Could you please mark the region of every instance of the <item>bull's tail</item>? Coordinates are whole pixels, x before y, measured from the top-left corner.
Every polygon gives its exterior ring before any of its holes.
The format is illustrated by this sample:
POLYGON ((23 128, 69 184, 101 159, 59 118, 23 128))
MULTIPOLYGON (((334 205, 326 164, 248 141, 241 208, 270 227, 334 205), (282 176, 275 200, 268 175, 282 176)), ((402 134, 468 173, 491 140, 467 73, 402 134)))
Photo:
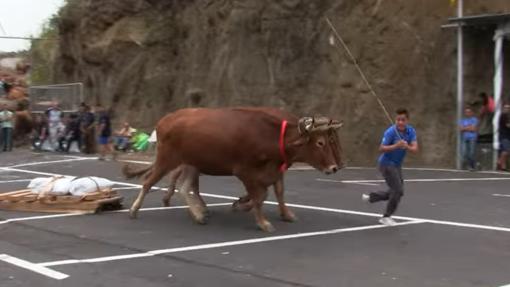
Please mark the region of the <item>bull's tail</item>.
POLYGON ((122 167, 122 172, 127 179, 137 178, 147 173, 152 170, 153 164, 152 164, 146 168, 141 169, 139 170, 135 170, 128 164, 127 164, 122 167))

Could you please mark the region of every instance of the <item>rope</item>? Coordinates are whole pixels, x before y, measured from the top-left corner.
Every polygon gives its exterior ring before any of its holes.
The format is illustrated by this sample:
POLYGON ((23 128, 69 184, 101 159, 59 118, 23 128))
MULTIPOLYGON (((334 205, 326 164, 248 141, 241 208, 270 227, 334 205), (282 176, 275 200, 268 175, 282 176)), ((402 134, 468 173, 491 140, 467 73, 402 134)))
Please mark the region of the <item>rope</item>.
POLYGON ((360 74, 364 82, 369 89, 371 93, 376 99, 378 103, 384 112, 386 117, 392 125, 394 124, 393 120, 387 110, 383 103, 370 84, 367 79, 365 75, 361 69, 357 61, 344 41, 337 31, 336 29, 331 22, 328 17, 324 17, 327 23, 334 33, 337 39, 338 39, 345 49, 349 56, 352 60, 356 68, 360 74))

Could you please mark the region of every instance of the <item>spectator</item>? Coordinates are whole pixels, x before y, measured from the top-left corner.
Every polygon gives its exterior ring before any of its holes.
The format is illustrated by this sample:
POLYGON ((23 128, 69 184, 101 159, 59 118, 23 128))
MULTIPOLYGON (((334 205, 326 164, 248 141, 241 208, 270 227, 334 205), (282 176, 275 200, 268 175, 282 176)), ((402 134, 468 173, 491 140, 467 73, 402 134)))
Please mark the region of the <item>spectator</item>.
POLYGON ((111 112, 110 109, 105 109, 99 105, 97 109, 99 116, 98 124, 99 122, 98 131, 99 137, 98 135, 99 152, 100 154, 98 160, 104 160, 107 153, 111 154, 114 159, 115 157, 113 150, 111 140, 111 136, 112 132, 111 127, 111 121, 110 116, 111 112))
POLYGON ((495 105, 493 97, 490 96, 483 92, 478 95, 481 101, 482 105, 479 113, 478 136, 478 142, 492 142, 493 134, 493 129, 492 120, 494 113, 495 105))
POLYGON ((14 113, 7 109, 7 104, 3 103, 0 107, 1 136, 0 140, 2 143, 3 147, 3 151, 12 151, 12 141, 14 122, 14 113))
POLYGON ((70 116, 69 122, 66 127, 65 135, 66 143, 65 152, 69 152, 72 144, 73 142, 77 142, 78 148, 80 151, 82 144, 81 139, 80 120, 78 115, 73 113, 70 116))
POLYGON ((58 132, 62 125, 62 120, 63 114, 59 107, 58 108, 58 103, 57 101, 53 101, 52 106, 46 111, 46 115, 48 120, 48 125, 49 137, 48 137, 51 149, 54 150, 58 150, 57 143, 58 145, 58 132))
POLYGON ((5 93, 4 86, 3 78, 0 78, 0 96, 4 96, 6 92, 5 93))
POLYGON ((65 144, 67 143, 66 138, 66 134, 67 126, 69 123, 69 118, 66 116, 64 116, 62 121, 59 124, 57 128, 57 132, 58 148, 57 147, 56 151, 62 152, 66 151, 66 147, 65 144))
POLYGON ((499 132, 500 150, 500 154, 497 163, 497 169, 504 171, 509 171, 507 164, 508 158, 510 151, 510 104, 506 103, 503 108, 503 112, 499 120, 499 132))
POLYGON ((463 166, 466 162, 469 166, 469 170, 474 171, 476 167, 475 154, 477 137, 478 119, 474 115, 474 113, 471 107, 466 107, 464 110, 464 117, 459 124, 462 135, 461 147, 461 151, 463 162, 463 166))
POLYGON ((82 139, 83 148, 83 152, 87 154, 95 153, 95 120, 94 115, 91 111, 90 107, 83 103, 80 106, 80 116, 79 120, 80 124, 80 132, 82 139))
POLYGON ((125 121, 123 124, 122 128, 115 133, 114 139, 115 149, 125 151, 129 148, 129 144, 133 135, 137 130, 131 127, 129 123, 130 122, 125 121))
POLYGON ((42 147, 48 135, 48 125, 45 114, 36 114, 34 120, 34 128, 32 134, 32 145, 34 149, 38 151, 42 150, 42 147))

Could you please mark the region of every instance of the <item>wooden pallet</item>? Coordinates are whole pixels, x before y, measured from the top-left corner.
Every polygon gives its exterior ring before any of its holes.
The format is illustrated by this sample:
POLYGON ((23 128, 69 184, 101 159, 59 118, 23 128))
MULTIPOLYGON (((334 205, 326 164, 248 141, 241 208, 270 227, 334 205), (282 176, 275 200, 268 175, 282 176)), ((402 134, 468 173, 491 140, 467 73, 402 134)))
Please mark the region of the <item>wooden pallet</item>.
POLYGON ((120 209, 122 197, 117 194, 118 193, 110 188, 95 192, 82 196, 58 195, 46 193, 42 196, 31 192, 30 189, 26 189, 4 193, 0 193, 0 209, 21 211, 42 212, 67 213, 95 213, 104 210, 111 210, 120 209))

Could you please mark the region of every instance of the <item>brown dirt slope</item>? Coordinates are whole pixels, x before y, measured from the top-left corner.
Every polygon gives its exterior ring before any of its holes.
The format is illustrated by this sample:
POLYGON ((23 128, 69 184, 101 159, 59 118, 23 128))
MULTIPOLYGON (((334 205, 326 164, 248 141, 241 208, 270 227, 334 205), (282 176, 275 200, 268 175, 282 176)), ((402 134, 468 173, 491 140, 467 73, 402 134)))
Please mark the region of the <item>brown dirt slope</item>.
MULTIPOLYGON (((344 51, 330 44, 331 32, 324 20, 325 15, 331 19, 352 50, 377 93, 391 111, 401 106, 408 107, 418 131, 422 152, 409 160, 415 165, 448 166, 453 165, 455 102, 455 29, 441 29, 447 18, 456 15, 448 0, 210 0, 199 1, 135 0, 86 1, 70 0, 60 13, 60 38, 55 77, 58 81, 81 81, 85 83, 89 102, 115 106, 117 119, 128 118, 138 127, 150 128, 163 115, 188 104, 190 92, 201 91, 203 106, 263 105, 280 106, 300 114, 323 114, 344 120, 346 124, 342 132, 342 141, 349 164, 374 164, 381 135, 388 123, 376 102, 362 82, 359 75, 344 51)), ((508 0, 473 0, 466 3, 466 14, 510 11, 508 0)))

